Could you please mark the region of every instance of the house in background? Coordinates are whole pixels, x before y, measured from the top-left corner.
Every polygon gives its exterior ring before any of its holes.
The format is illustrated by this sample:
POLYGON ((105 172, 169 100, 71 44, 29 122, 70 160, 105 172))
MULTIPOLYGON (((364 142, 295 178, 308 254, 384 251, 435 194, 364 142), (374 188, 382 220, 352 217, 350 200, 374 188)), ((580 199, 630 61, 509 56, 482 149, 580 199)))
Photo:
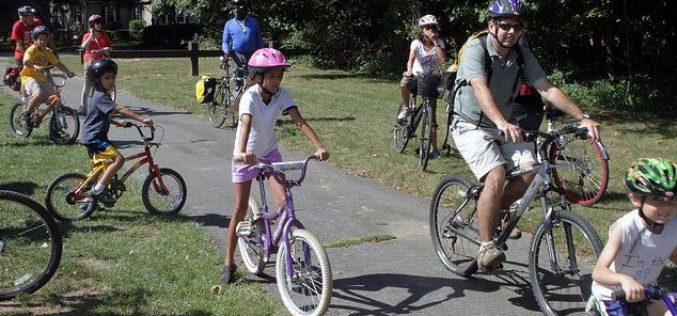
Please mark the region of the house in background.
POLYGON ((185 24, 189 23, 188 17, 181 12, 179 12, 173 7, 161 14, 153 15, 150 0, 90 0, 68 1, 56 1, 52 0, 50 3, 50 22, 54 28, 67 33, 82 34, 88 27, 87 19, 90 15, 96 14, 101 15, 104 21, 104 25, 105 29, 110 30, 128 29, 130 20, 142 20, 145 26, 155 25, 178 24, 185 24))

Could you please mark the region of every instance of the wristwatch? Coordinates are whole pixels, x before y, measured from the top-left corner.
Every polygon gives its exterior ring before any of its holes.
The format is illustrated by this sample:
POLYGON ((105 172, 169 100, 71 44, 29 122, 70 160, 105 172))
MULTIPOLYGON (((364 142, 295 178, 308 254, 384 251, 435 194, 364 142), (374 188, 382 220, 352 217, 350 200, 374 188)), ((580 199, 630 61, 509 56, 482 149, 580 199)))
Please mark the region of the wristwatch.
POLYGON ((585 119, 590 119, 590 116, 587 114, 584 113, 580 116, 579 121, 581 121, 585 119))

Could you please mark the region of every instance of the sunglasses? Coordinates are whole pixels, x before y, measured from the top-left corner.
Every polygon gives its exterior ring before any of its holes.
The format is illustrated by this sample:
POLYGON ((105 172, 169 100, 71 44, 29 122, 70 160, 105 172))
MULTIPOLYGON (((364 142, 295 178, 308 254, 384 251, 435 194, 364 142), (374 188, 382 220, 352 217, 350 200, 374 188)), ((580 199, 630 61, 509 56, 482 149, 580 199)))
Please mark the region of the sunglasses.
POLYGON ((514 29, 516 33, 517 32, 521 32, 524 26, 520 23, 516 24, 506 23, 498 23, 498 27, 502 30, 505 31, 509 31, 510 29, 514 29))

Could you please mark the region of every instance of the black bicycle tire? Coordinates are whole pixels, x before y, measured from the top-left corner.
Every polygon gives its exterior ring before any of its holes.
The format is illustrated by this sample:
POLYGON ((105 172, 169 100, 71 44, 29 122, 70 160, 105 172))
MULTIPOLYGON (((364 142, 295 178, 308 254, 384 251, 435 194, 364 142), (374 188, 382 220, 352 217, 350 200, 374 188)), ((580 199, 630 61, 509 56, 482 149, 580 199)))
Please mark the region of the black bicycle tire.
MULTIPOLYGON (((239 111, 235 110, 235 111, 231 110, 226 113, 226 118, 224 119, 230 119, 231 123, 225 126, 228 128, 236 128, 238 124, 239 118, 239 111)), ((229 97, 229 102, 228 100, 229 108, 233 106, 232 102, 238 101, 239 103, 238 97, 240 97, 243 88, 242 87, 238 90, 230 91, 230 89, 228 93, 229 97)))
POLYGON ((28 196, 17 192, 0 190, 0 199, 12 201, 25 205, 36 213, 40 217, 47 227, 50 238, 51 248, 50 257, 44 270, 36 279, 27 286, 16 290, 5 292, 0 289, 0 301, 10 299, 20 294, 26 293, 27 294, 35 292, 44 286, 53 276, 58 269, 63 251, 63 242, 62 235, 54 219, 50 216, 45 208, 37 202, 28 196))
MULTIPOLYGON (((597 142, 589 140, 576 139, 573 141, 582 141, 592 146, 594 153, 593 159, 600 164, 601 170, 599 181, 599 188, 595 190, 595 193, 591 195, 578 193, 567 189, 561 174, 557 172, 557 168, 553 168, 552 171, 553 182, 556 187, 563 189, 568 200, 572 203, 590 206, 598 202, 605 193, 608 187, 609 175, 609 170, 608 161, 602 152, 602 149, 597 142), (583 196, 592 196, 587 198, 583 196)), ((548 149, 549 160, 551 164, 556 164, 556 152, 558 149, 558 143, 553 142, 548 149)))
POLYGON ((422 117, 421 132, 420 138, 421 142, 419 153, 419 160, 422 172, 426 170, 429 160, 430 156, 430 152, 432 147, 431 141, 432 137, 432 113, 428 110, 433 110, 429 103, 426 107, 425 103, 427 102, 431 102, 430 99, 426 98, 422 111, 422 117))
MULTIPOLYGON (((214 96, 212 101, 208 103, 207 108, 208 121, 212 127, 217 128, 221 127, 225 121, 226 117, 226 112, 225 112, 229 102, 224 92, 228 89, 225 82, 219 84, 216 88, 214 96), (221 111, 224 113, 219 117, 216 116, 217 111, 221 111)), ((225 77, 224 80, 227 80, 225 77)))
POLYGON ((151 182, 156 178, 156 175, 151 173, 146 178, 142 186, 142 202, 144 206, 151 214, 160 215, 171 215, 178 214, 181 210, 185 203, 187 198, 187 187, 185 181, 181 175, 176 171, 172 169, 166 168, 160 168, 159 172, 164 175, 169 175, 176 179, 178 183, 181 188, 181 196, 178 204, 169 211, 165 211, 157 209, 151 202, 149 196, 151 182))
MULTIPOLYGON (((545 294, 541 283, 547 283, 538 281, 538 272, 537 268, 539 247, 541 240, 545 238, 547 229, 554 226, 549 223, 542 222, 536 229, 531 242, 529 256, 529 274, 532 291, 540 309, 544 314, 552 316, 558 315, 557 311, 554 311, 547 299, 548 295, 545 294)), ((580 215, 567 211, 554 211, 551 218, 562 221, 571 225, 577 226, 580 232, 582 232, 595 253, 595 263, 602 250, 603 246, 599 237, 596 231, 588 221, 580 215)), ((589 295, 583 295, 580 307, 584 308, 589 295)), ((592 284, 587 284, 581 287, 589 291, 592 284)), ((573 242, 572 245, 580 246, 579 243, 573 242)), ((545 253, 546 258, 549 253, 545 253)), ((567 310, 572 309, 568 306, 567 310)), ((574 250, 574 254, 578 253, 574 250)))
POLYGON ((30 126, 24 128, 26 134, 19 134, 16 129, 17 125, 21 126, 19 121, 20 117, 23 112, 23 103, 16 103, 12 108, 10 112, 9 123, 10 128, 15 138, 20 139, 24 139, 30 136, 32 132, 32 127, 30 126), (20 110, 17 118, 17 112, 18 108, 20 110))
POLYGON ((49 136, 53 143, 60 145, 72 144, 76 141, 79 134, 80 129, 80 125, 79 118, 77 112, 69 107, 63 106, 60 110, 64 115, 69 116, 73 119, 74 128, 74 132, 66 138, 60 136, 58 132, 61 128, 54 125, 60 124, 56 115, 56 111, 53 111, 50 119, 49 128, 49 136))
POLYGON ((62 222, 67 222, 71 221, 78 220, 90 217, 96 209, 96 202, 91 202, 88 207, 83 210, 76 216, 70 217, 66 216, 55 207, 54 193, 55 189, 60 182, 67 178, 78 178, 84 181, 87 179, 87 176, 81 173, 67 173, 59 176, 50 183, 47 189, 47 193, 45 199, 46 208, 50 215, 54 217, 57 221, 62 222))
MULTIPOLYGON (((435 189, 432 198, 429 213, 429 220, 430 234, 434 251, 437 256, 445 267, 449 271, 460 276, 467 277, 478 271, 477 261, 473 260, 469 265, 463 267, 450 261, 442 245, 440 238, 441 234, 437 217, 439 210, 439 204, 445 191, 455 183, 465 188, 466 192, 469 192, 473 186, 469 181, 462 177, 454 175, 445 178, 441 180, 435 189)), ((475 217, 476 213, 473 213, 473 217, 475 217)))

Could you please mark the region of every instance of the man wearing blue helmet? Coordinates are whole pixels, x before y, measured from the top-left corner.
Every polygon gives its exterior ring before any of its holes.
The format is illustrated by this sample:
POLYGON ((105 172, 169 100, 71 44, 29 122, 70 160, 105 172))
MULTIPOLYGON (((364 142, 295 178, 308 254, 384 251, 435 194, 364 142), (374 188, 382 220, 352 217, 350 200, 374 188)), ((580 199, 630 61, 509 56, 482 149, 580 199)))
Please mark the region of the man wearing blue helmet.
POLYGON ((557 87, 553 86, 529 48, 517 45, 526 24, 525 18, 526 8, 520 0, 495 0, 489 8, 488 35, 478 37, 468 43, 460 60, 456 83, 459 88, 455 96, 455 117, 452 126, 452 135, 459 151, 478 180, 485 184, 477 204, 479 223, 479 236, 482 243, 479 250, 477 260, 479 268, 484 270, 496 268, 505 260, 505 254, 493 244, 492 235, 499 222, 499 213, 521 197, 535 175, 530 173, 513 178, 505 184, 506 174, 517 168, 529 170, 536 162, 533 143, 523 143, 521 128, 514 122, 510 122, 513 100, 518 91, 521 75, 547 101, 560 110, 579 120, 582 126, 588 128, 591 139, 599 138, 599 124, 594 121, 557 87))

